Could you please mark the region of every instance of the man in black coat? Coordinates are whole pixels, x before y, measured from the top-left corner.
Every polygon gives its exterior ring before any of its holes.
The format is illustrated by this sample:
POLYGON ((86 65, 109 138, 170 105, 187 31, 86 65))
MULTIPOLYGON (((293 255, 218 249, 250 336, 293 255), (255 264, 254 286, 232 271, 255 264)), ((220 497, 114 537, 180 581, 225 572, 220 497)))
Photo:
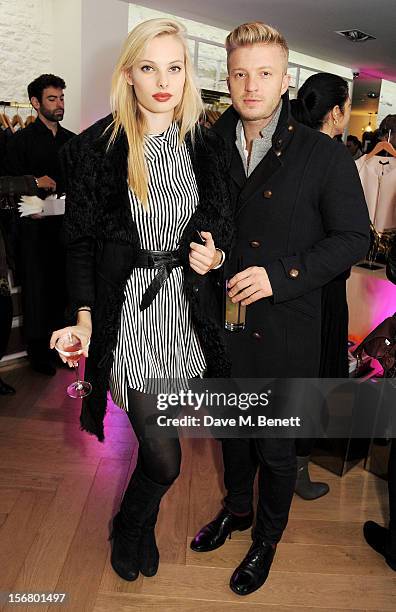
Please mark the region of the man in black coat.
MULTIPOLYGON (((22 195, 34 195, 37 191, 37 187, 33 176, 26 176, 16 177, 2 176, 3 172, 3 166, 1 156, 0 159, 0 360, 6 353, 12 327, 13 311, 13 307, 10 288, 8 280, 8 273, 10 268, 15 273, 14 250, 13 240, 14 234, 14 216, 15 212, 12 208, 8 208, 8 198, 18 197, 22 195), (4 197, 7 205, 3 210, 2 203, 4 197)), ((15 393, 15 389, 0 378, 0 395, 7 395, 15 393)))
MULTIPOLYGON (((62 220, 62 215, 43 217, 34 215, 20 220, 20 258, 24 331, 27 343, 28 356, 33 369, 48 375, 56 374, 52 361, 54 357, 49 348, 50 332, 62 326, 64 317, 65 299, 65 277, 63 248, 60 240, 62 220)), ((38 196, 43 199, 55 192, 60 196, 64 191, 64 186, 58 153, 62 146, 75 135, 60 125, 64 114, 64 94, 65 82, 59 76, 43 74, 28 85, 29 98, 38 115, 35 121, 12 137, 8 143, 6 154, 6 167, 9 174, 14 176, 31 175, 35 178, 38 196)))
MULTIPOLYGON (((230 187, 233 193, 237 235, 229 265, 229 296, 247 305, 245 330, 226 333, 235 378, 290 378, 317 377, 319 373, 321 308, 321 287, 365 256, 368 246, 369 222, 366 204, 355 165, 348 151, 325 135, 297 123, 291 118, 288 97, 288 50, 286 41, 280 33, 262 23, 240 25, 227 38, 229 85, 233 106, 224 113, 214 128, 228 143, 230 187), (235 270, 235 262, 243 261, 242 270, 235 270)), ((295 440, 273 439, 224 439, 223 443, 226 495, 223 509, 213 521, 201 529, 190 545, 194 551, 200 552, 217 549, 233 531, 250 528, 253 516, 253 484, 258 462, 259 469, 259 498, 252 546, 231 578, 230 587, 237 594, 246 595, 258 589, 267 578, 277 544, 286 526, 296 479, 295 440)))

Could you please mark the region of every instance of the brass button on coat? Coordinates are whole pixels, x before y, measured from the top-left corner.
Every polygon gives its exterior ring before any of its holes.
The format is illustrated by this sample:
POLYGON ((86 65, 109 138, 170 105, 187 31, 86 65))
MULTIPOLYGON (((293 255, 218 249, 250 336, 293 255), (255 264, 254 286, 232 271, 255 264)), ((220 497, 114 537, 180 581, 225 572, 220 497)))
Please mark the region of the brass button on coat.
POLYGON ((255 332, 251 332, 253 333, 251 334, 253 338, 257 340, 261 340, 262 338, 262 334, 258 331, 253 331, 255 332))
POLYGON ((276 156, 280 157, 282 153, 282 151, 278 150, 276 151, 275 152, 276 156))
POLYGON ((263 193, 264 198, 268 199, 272 197, 272 191, 270 190, 265 190, 263 193))
POLYGON ((249 243, 252 248, 257 248, 261 246, 261 243, 259 241, 255 240, 251 241, 249 242, 251 243, 249 243))
POLYGON ((294 127, 291 125, 288 126, 288 131, 290 131, 290 132, 294 130, 294 127))
POLYGON ((291 268, 289 271, 289 277, 293 278, 297 278, 299 275, 299 270, 295 268, 291 268))

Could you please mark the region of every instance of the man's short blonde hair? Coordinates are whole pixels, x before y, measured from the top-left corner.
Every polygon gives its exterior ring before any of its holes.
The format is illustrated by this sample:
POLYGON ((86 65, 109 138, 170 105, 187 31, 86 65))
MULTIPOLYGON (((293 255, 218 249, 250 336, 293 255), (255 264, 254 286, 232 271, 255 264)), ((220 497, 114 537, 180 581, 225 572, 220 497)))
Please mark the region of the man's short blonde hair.
POLYGON ((262 22, 250 22, 238 26, 227 36, 225 46, 226 46, 227 56, 229 57, 232 51, 240 47, 258 44, 270 44, 279 46, 285 54, 285 72, 287 71, 289 50, 286 40, 280 32, 274 28, 262 22))

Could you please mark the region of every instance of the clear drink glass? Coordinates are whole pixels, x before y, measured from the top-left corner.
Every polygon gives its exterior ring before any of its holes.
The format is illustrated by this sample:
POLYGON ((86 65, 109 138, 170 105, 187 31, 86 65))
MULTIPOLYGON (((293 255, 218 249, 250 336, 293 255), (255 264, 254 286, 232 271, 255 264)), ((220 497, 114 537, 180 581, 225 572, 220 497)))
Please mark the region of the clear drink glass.
POLYGON ((83 347, 78 337, 70 333, 69 333, 57 339, 55 347, 59 354, 66 358, 67 362, 75 368, 76 377, 76 381, 67 387, 67 393, 69 397, 79 399, 87 396, 92 392, 92 387, 90 383, 79 379, 79 361, 83 352, 88 346, 83 347))
POLYGON ((246 306, 242 305, 241 302, 233 303, 228 295, 228 279, 225 284, 225 329, 232 332, 244 330, 245 328, 246 310, 246 306))

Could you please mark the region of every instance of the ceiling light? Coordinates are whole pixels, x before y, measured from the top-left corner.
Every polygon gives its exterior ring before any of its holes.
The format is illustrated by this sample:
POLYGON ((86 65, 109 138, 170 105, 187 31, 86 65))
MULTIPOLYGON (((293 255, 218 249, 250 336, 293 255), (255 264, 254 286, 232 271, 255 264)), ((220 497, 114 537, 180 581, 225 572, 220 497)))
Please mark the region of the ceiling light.
POLYGON ((375 37, 369 34, 363 32, 357 29, 353 29, 349 30, 341 31, 336 31, 336 33, 344 37, 351 42, 365 42, 369 40, 373 40, 376 38, 375 37))
POLYGON ((369 115, 369 122, 367 126, 366 126, 361 130, 364 132, 372 132, 373 130, 371 124, 371 117, 372 113, 368 113, 369 115))

